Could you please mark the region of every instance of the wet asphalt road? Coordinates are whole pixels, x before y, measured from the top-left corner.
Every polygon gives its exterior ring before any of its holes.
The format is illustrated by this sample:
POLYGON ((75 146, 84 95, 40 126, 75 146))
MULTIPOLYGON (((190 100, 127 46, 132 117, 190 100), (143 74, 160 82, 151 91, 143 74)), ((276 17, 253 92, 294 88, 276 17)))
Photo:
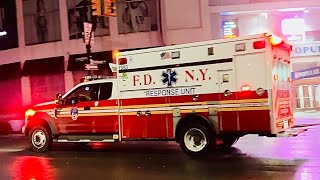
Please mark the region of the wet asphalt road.
POLYGON ((0 136, 0 180, 26 180, 71 180, 120 179, 149 180, 188 179, 195 179, 199 180, 206 179, 234 179, 238 180, 251 179, 272 179, 276 180, 297 179, 307 180, 316 179, 320 179, 320 126, 311 126, 308 131, 298 137, 290 138, 274 138, 260 137, 253 135, 242 137, 234 146, 231 150, 224 152, 220 151, 214 152, 210 156, 201 158, 193 158, 189 157, 182 152, 177 144, 173 142, 142 142, 138 143, 134 142, 118 144, 92 144, 88 147, 80 147, 74 144, 55 144, 52 151, 42 154, 34 153, 28 150, 28 146, 26 140, 21 136, 0 136))

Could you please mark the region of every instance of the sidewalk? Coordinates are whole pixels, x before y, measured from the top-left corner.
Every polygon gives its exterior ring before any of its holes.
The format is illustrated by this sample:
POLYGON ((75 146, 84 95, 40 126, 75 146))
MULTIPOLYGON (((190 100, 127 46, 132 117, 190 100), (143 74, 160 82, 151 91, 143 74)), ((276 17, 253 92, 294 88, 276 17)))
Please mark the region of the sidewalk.
POLYGON ((295 121, 295 126, 299 127, 306 126, 320 125, 320 111, 310 111, 308 112, 298 112, 294 113, 295 121))

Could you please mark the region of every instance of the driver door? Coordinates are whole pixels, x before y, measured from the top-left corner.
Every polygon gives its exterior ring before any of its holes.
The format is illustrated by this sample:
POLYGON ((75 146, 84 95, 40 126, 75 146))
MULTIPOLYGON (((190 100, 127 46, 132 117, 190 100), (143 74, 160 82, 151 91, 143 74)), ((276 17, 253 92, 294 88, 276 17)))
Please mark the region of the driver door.
POLYGON ((95 121, 95 117, 92 113, 91 109, 94 105, 94 102, 98 100, 99 85, 95 84, 84 85, 80 86, 63 99, 63 103, 57 111, 57 116, 56 114, 57 119, 58 129, 61 134, 89 134, 93 133, 93 129, 95 121))

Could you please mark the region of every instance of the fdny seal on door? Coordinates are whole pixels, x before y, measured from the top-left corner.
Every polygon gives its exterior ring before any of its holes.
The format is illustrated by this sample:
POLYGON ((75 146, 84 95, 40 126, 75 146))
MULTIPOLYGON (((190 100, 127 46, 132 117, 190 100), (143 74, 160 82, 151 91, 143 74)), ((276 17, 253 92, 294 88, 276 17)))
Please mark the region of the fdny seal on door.
POLYGON ((78 116, 78 109, 74 108, 73 108, 71 110, 71 116, 72 120, 77 120, 78 116))

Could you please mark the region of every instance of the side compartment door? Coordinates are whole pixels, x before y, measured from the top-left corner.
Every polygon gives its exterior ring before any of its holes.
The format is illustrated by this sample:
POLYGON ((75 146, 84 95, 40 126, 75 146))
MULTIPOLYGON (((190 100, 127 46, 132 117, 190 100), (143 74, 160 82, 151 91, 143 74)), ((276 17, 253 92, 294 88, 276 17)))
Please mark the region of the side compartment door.
MULTIPOLYGON (((236 100, 237 98, 237 94, 235 91, 235 82, 234 71, 233 69, 230 69, 226 70, 218 70, 218 77, 219 95, 219 100, 222 101, 227 101, 236 100)), ((227 108, 220 108, 224 110, 219 111, 219 129, 222 131, 236 131, 238 128, 238 122, 237 117, 238 115, 236 111, 233 111, 227 108)))
POLYGON ((219 80, 218 79, 219 92, 222 93, 226 92, 228 89, 231 92, 235 90, 235 83, 234 70, 232 69, 229 69, 225 70, 218 70, 218 74, 219 80))
MULTIPOLYGON (((143 100, 141 99, 121 99, 120 97, 120 118, 121 128, 122 136, 121 134, 122 139, 141 139, 146 137, 146 116, 144 115, 139 103, 143 102, 143 100)), ((122 92, 122 97, 125 92, 122 92)))
POLYGON ((167 107, 163 106, 166 102, 166 97, 156 97, 152 98, 148 98, 151 100, 144 100, 150 102, 146 102, 152 105, 150 106, 157 106, 157 108, 151 108, 145 109, 144 115, 146 119, 146 137, 149 138, 167 138, 168 136, 168 130, 167 111, 167 107))
POLYGON ((152 138, 168 138, 168 125, 166 112, 167 108, 163 106, 165 102, 166 97, 154 97, 152 98, 147 98, 125 99, 121 99, 121 107, 122 137, 125 139, 131 139, 152 138))

